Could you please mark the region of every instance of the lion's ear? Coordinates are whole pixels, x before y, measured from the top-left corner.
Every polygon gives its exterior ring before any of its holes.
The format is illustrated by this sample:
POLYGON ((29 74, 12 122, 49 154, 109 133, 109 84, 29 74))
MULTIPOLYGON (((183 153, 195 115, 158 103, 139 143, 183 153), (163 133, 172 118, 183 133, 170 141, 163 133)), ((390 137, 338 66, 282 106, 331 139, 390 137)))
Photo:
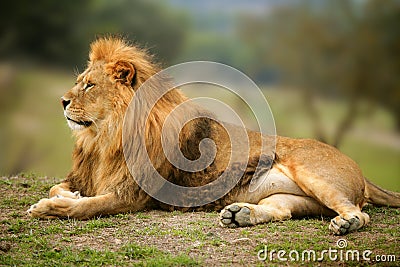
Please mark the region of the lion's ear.
POLYGON ((119 83, 127 85, 131 85, 133 82, 134 77, 135 79, 135 74, 136 72, 134 67, 130 62, 124 61, 119 61, 112 65, 112 78, 119 83))

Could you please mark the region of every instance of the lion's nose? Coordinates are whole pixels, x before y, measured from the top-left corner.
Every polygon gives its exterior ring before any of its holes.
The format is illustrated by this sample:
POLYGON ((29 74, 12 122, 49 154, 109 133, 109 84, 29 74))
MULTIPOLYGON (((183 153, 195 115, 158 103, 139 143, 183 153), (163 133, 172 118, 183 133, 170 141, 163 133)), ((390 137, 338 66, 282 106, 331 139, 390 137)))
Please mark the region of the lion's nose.
POLYGON ((61 102, 63 106, 64 110, 65 110, 68 105, 70 104, 71 100, 65 99, 63 96, 61 99, 61 102))

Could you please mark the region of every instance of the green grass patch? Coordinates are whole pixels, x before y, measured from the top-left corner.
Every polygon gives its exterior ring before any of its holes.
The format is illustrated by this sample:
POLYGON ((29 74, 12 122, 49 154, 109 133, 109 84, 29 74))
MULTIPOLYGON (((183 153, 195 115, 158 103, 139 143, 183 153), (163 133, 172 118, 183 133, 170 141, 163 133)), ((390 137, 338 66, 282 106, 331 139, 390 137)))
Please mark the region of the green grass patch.
MULTIPOLYGON (((55 183, 54 179, 31 175, 27 177, 1 178, 3 187, 2 212, 0 216, 0 266, 192 266, 237 265, 254 266, 273 265, 280 266, 287 262, 276 261, 260 261, 257 257, 258 251, 266 246, 270 249, 290 251, 294 249, 300 251, 311 249, 318 251, 336 247, 336 242, 341 238, 346 239, 349 249, 372 250, 374 255, 399 255, 400 225, 400 209, 368 206, 363 209, 371 216, 371 223, 358 231, 342 237, 331 235, 327 229, 331 218, 321 217, 289 220, 236 229, 219 228, 217 212, 196 212, 192 213, 153 211, 102 217, 84 221, 72 220, 39 220, 29 218, 26 214, 26 209, 48 193, 41 191, 55 183), (33 199, 31 203, 17 201, 24 198, 33 199)), ((358 262, 335 262, 324 260, 320 265, 338 265, 355 266, 368 263, 358 262)), ((295 266, 311 266, 317 262, 288 262, 295 266)))
POLYGON ((7 254, 0 254, 0 264, 11 266, 75 266, 102 266, 106 265, 143 266, 199 266, 200 262, 191 258, 184 254, 174 255, 157 249, 153 247, 137 245, 138 244, 128 244, 115 251, 107 250, 98 250, 87 247, 77 249, 72 246, 64 247, 53 247, 45 240, 39 239, 34 241, 34 251, 28 255, 26 250, 19 253, 7 254))

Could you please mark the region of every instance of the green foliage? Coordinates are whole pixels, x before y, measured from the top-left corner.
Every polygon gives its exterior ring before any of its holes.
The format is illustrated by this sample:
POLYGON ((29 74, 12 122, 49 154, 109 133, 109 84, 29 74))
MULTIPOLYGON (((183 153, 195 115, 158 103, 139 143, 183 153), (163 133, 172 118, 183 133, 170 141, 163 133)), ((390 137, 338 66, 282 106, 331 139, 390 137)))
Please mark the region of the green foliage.
POLYGON ((163 252, 153 247, 141 246, 138 245, 133 243, 130 243, 121 248, 126 258, 137 260, 138 259, 143 259, 150 256, 155 257, 159 257, 163 255, 163 252))

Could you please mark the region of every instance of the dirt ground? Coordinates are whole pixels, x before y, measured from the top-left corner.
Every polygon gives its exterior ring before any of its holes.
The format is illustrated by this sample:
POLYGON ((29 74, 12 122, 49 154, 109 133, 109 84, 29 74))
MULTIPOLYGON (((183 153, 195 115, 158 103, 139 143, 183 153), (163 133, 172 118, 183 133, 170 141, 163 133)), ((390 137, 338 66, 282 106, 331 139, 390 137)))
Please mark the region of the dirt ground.
MULTIPOLYGON (((183 213, 179 212, 151 211, 113 216, 85 221, 67 220, 35 220, 28 217, 25 211, 42 197, 46 197, 49 188, 58 180, 54 178, 38 177, 32 174, 14 177, 2 177, 0 181, 1 208, 0 221, 0 266, 15 265, 29 265, 38 266, 49 261, 54 265, 60 264, 62 257, 73 257, 74 254, 81 255, 82 251, 90 251, 94 255, 110 255, 99 265, 114 266, 145 265, 145 266, 158 265, 184 266, 189 265, 212 266, 234 266, 293 265, 297 266, 308 265, 332 266, 387 265, 400 266, 400 209, 367 207, 366 211, 371 215, 371 223, 360 231, 341 237, 330 234, 328 228, 330 218, 310 218, 277 222, 251 227, 231 229, 218 226, 218 213, 193 212, 183 213), (368 261, 361 258, 349 260, 342 258, 332 259, 321 254, 323 250, 335 249, 344 253, 348 250, 357 250, 361 252, 372 250, 368 261), (128 244, 149 252, 132 260, 127 258, 124 249, 128 244), (301 253, 308 250, 316 251, 316 259, 301 260, 301 253), (176 260, 165 263, 155 263, 154 258, 166 256, 176 260), (378 262, 377 256, 395 255, 394 261, 378 262), (293 261, 287 257, 292 249, 299 253, 300 258, 293 261), (277 254, 279 250, 286 251, 286 260, 279 260, 277 254), (175 255, 184 255, 191 261, 180 261, 175 255), (346 247, 339 247, 339 242, 345 242, 346 247), (272 261, 269 253, 274 250, 272 261), (265 259, 265 248, 269 254, 265 259)), ((84 261, 72 261, 71 266, 94 266, 95 261, 85 253, 84 261)))

